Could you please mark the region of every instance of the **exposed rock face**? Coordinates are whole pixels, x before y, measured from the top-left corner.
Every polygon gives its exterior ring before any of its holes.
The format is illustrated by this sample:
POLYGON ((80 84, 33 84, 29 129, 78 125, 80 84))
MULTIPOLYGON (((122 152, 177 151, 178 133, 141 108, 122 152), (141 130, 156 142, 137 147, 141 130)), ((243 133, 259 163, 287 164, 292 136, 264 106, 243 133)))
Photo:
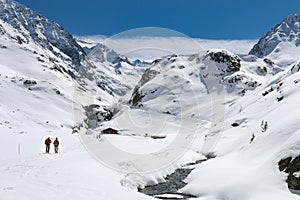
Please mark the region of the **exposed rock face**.
POLYGON ((82 48, 78 45, 73 36, 56 23, 52 21, 47 19, 41 15, 35 12, 23 5, 19 3, 12 0, 0 0, 0 19, 9 24, 20 32, 24 38, 19 37, 21 36, 16 36, 16 41, 20 44, 25 43, 29 43, 31 39, 37 44, 53 52, 56 56, 63 57, 60 53, 55 50, 55 48, 59 49, 62 53, 70 57, 71 61, 78 67, 80 66, 80 62, 85 54, 82 48))
MULTIPOLYGON (((246 93, 247 90, 253 90, 258 86, 261 84, 247 75, 243 73, 240 73, 241 67, 242 67, 241 63, 241 59, 239 56, 235 55, 230 52, 226 50, 208 50, 204 58, 204 62, 209 59, 215 63, 216 63, 217 71, 213 72, 213 76, 218 76, 221 81, 223 82, 224 86, 229 93, 236 91, 242 96, 246 93)), ((206 80, 206 75, 208 76, 212 76, 212 75, 211 71, 210 73, 203 73, 203 76, 206 80)))
POLYGON ((300 71, 300 62, 294 65, 293 66, 290 71, 291 71, 291 75, 292 74, 296 73, 300 71))
POLYGON ((86 118, 85 122, 88 126, 88 127, 93 129, 98 127, 99 123, 102 123, 100 122, 111 120, 111 119, 113 115, 111 111, 105 107, 99 105, 93 104, 90 105, 85 107, 86 114, 87 118, 86 118))
POLYGON ((224 69, 218 69, 225 74, 232 73, 239 71, 241 67, 241 65, 240 61, 241 61, 239 57, 235 55, 230 55, 227 51, 223 50, 219 51, 208 51, 207 54, 211 59, 212 60, 218 63, 223 63, 227 65, 228 66, 224 69))
POLYGON ((140 91, 140 87, 141 87, 146 83, 152 79, 158 74, 161 72, 159 72, 151 69, 147 69, 142 76, 138 84, 134 89, 132 96, 129 101, 129 104, 132 104, 134 106, 142 106, 142 104, 140 104, 143 97, 146 96, 147 93, 143 93, 143 91, 140 91))
POLYGON ((254 46, 249 53, 249 54, 254 55, 261 58, 266 56, 273 52, 275 50, 279 43, 286 42, 291 42, 295 44, 295 46, 299 46, 300 44, 300 14, 292 14, 294 15, 290 15, 284 20, 279 24, 273 28, 254 45, 254 46))
POLYGON ((280 160, 279 165, 279 170, 282 171, 289 174, 288 175, 287 179, 288 187, 291 189, 300 190, 300 178, 298 174, 300 171, 300 155, 295 158, 290 157, 280 160))
POLYGON ((265 76, 267 73, 268 72, 266 67, 262 67, 258 66, 256 70, 256 72, 258 75, 265 76))

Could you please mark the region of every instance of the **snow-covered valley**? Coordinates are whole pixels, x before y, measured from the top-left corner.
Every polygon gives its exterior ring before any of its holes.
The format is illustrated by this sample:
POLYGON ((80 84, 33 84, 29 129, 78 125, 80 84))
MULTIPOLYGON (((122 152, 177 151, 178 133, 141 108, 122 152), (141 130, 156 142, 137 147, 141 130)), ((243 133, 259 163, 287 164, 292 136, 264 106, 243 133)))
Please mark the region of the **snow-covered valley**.
POLYGON ((260 39, 256 45, 253 41, 225 41, 221 42, 202 40, 195 40, 187 38, 158 38, 106 39, 100 44, 91 37, 75 38, 56 23, 12 0, 0 0, 0 136, 2 141, 0 163, 0 200, 20 199, 37 200, 53 198, 59 199, 154 199, 155 197, 138 192, 150 186, 176 181, 181 182, 176 194, 171 183, 169 194, 165 190, 156 198, 214 200, 300 199, 300 159, 300 113, 297 109, 300 93, 299 32, 300 14, 291 15, 260 39), (59 153, 55 154, 51 144, 50 153, 46 155, 44 141, 47 137, 60 139, 59 153), (181 45, 175 45, 176 39, 181 45))

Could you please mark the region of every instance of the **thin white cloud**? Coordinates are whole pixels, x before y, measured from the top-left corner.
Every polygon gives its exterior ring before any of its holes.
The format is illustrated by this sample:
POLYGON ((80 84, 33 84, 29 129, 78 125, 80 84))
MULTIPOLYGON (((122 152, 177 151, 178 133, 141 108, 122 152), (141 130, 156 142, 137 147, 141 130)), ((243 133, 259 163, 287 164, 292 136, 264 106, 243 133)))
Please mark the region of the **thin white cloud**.
POLYGON ((94 36, 82 36, 77 38, 88 42, 90 46, 99 43, 103 43, 110 48, 114 49, 115 51, 132 59, 136 59, 151 60, 165 55, 174 54, 189 54, 198 53, 208 49, 226 49, 236 54, 247 54, 253 46, 258 40, 215 40, 199 39, 179 37, 147 37, 125 38, 108 38, 102 35, 96 35, 94 36))

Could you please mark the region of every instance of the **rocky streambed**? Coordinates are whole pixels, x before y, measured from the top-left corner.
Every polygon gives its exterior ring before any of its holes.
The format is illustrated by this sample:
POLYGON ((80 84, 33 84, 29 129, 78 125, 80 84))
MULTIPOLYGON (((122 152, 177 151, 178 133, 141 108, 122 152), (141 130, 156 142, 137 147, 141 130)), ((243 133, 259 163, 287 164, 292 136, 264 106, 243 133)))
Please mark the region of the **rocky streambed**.
POLYGON ((144 188, 138 191, 147 195, 153 196, 160 199, 187 199, 194 196, 189 195, 180 193, 177 191, 186 185, 186 183, 182 181, 186 178, 193 169, 191 168, 181 168, 176 170, 176 171, 169 175, 165 178, 166 182, 163 182, 155 185, 147 186, 144 188))
POLYGON ((147 195, 152 196, 159 199, 176 200, 185 200, 195 198, 197 197, 189 194, 180 193, 179 190, 184 187, 187 183, 184 182, 184 180, 192 171, 196 166, 197 165, 211 158, 216 157, 208 155, 206 160, 200 160, 193 164, 190 164, 176 170, 165 178, 166 181, 155 185, 149 185, 142 189, 139 189, 139 192, 143 193, 147 195))

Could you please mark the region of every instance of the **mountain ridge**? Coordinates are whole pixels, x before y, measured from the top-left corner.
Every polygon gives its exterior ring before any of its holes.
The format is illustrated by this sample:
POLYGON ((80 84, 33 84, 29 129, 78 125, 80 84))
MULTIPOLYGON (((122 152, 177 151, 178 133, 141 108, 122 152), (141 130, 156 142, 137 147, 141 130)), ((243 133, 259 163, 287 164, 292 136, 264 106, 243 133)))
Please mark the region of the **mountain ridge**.
POLYGON ((0 14, 0 19, 8 23, 13 27, 20 31, 20 33, 25 37, 26 41, 19 40, 20 43, 24 42, 28 43, 30 38, 36 43, 41 46, 48 49, 59 56, 64 57, 54 50, 54 47, 58 48, 60 51, 70 57, 70 58, 77 68, 80 66, 81 60, 85 54, 80 45, 78 45, 72 35, 55 22, 46 18, 40 14, 33 11, 22 4, 12 0, 2 0, 0 3, 0 8, 2 11, 0 14))
POLYGON ((260 39, 257 44, 255 44, 248 54, 252 55, 255 55, 260 58, 265 57, 272 53, 280 43, 285 42, 292 42, 297 48, 300 44, 300 14, 296 13, 297 14, 292 14, 287 17, 280 23, 274 27, 269 31, 261 38, 260 39))

